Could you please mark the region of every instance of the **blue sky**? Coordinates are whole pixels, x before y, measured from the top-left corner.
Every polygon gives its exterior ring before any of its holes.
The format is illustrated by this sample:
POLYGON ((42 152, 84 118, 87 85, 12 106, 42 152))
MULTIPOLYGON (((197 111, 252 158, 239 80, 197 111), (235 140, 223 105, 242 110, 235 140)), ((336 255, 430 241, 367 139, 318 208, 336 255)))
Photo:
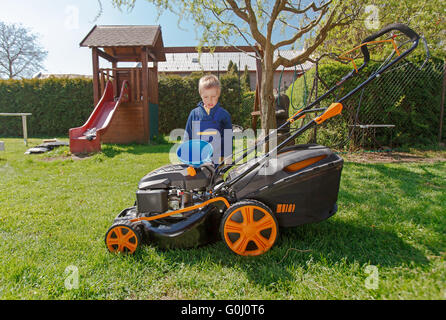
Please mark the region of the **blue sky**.
POLYGON ((147 2, 139 0, 133 12, 121 11, 113 7, 110 0, 102 0, 103 12, 99 19, 94 20, 99 10, 99 3, 94 0, 1 0, 0 21, 7 23, 19 23, 39 35, 40 43, 48 52, 48 56, 45 62, 46 73, 59 73, 92 74, 91 51, 87 48, 80 48, 79 44, 95 24, 100 25, 151 25, 158 24, 162 27, 164 46, 192 46, 198 43, 192 23, 182 22, 180 30, 177 24, 177 16, 169 13, 164 13, 157 22, 157 9, 147 2))
MULTIPOLYGON (((19 23, 34 33, 39 35, 39 42, 48 52, 48 56, 44 64, 46 69, 44 73, 60 74, 64 73, 79 74, 92 74, 92 68, 91 53, 89 48, 80 48, 79 44, 92 28, 96 25, 161 25, 165 46, 194 46, 199 43, 194 26, 191 22, 181 21, 181 29, 178 25, 178 17, 170 12, 166 12, 157 20, 157 8, 143 0, 138 0, 133 11, 129 12, 125 10, 121 11, 113 6, 110 0, 102 0, 103 10, 102 15, 96 20, 100 8, 97 0, 1 0, 0 21, 8 24, 19 23)), ((234 45, 247 45, 240 37, 234 39, 234 45)), ((108 67, 107 63, 101 59, 101 66, 108 67)), ((281 38, 279 31, 275 36, 281 38)))

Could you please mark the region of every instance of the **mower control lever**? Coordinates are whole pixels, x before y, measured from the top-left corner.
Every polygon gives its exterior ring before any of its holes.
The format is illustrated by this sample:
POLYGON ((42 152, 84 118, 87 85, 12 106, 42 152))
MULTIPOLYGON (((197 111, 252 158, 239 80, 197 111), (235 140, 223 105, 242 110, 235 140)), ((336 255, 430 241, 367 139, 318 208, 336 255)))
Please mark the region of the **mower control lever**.
MULTIPOLYGON (((387 33, 394 30, 399 31, 406 35, 412 42, 416 42, 419 40, 420 36, 414 31, 406 25, 404 24, 398 23, 394 23, 396 24, 391 24, 385 27, 379 31, 371 35, 363 40, 362 44, 363 44, 374 41, 374 40, 387 33)), ((370 54, 366 44, 360 47, 364 57, 364 64, 368 63, 370 59, 370 54)))
POLYGON ((332 103, 322 115, 314 119, 314 120, 317 124, 321 124, 325 121, 341 113, 343 108, 343 105, 340 103, 332 103))

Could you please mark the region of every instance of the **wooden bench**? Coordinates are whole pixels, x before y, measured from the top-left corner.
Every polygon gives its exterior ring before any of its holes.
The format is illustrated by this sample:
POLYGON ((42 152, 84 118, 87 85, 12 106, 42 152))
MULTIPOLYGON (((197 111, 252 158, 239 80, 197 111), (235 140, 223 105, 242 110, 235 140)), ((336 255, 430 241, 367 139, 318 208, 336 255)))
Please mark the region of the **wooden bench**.
POLYGON ((21 116, 22 118, 22 124, 24 140, 25 145, 27 146, 27 116, 31 116, 33 114, 29 113, 0 113, 0 116, 21 116))
MULTIPOLYGON (((362 133, 361 144, 361 148, 363 147, 364 139, 364 134, 366 130, 372 129, 372 133, 371 137, 374 143, 374 148, 375 148, 377 144, 380 148, 384 147, 377 141, 376 136, 376 129, 379 128, 389 128, 393 130, 395 126, 396 125, 388 124, 371 124, 367 125, 363 124, 359 124, 355 125, 349 125, 349 127, 352 127, 361 129, 362 133)), ((390 138, 390 149, 392 149, 392 141, 393 131, 392 132, 390 138)))

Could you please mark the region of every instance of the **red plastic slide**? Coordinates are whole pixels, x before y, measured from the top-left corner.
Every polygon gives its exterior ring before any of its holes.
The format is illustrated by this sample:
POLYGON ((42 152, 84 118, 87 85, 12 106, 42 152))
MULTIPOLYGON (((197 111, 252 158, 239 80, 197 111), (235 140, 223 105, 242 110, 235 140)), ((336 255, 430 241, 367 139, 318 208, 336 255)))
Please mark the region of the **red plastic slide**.
POLYGON ((123 82, 120 96, 116 101, 114 98, 113 85, 111 81, 108 81, 103 95, 87 121, 82 127, 69 129, 70 147, 71 154, 80 153, 92 153, 101 151, 101 137, 107 129, 112 119, 115 112, 121 103, 129 100, 129 86, 127 81, 123 82))

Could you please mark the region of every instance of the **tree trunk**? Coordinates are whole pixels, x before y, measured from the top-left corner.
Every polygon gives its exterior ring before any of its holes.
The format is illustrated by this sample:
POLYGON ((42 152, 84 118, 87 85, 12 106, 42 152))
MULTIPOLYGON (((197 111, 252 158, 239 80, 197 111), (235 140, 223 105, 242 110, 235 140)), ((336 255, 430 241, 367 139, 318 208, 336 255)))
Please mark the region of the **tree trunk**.
MULTIPOLYGON (((273 61, 274 49, 266 47, 264 51, 264 55, 262 61, 262 70, 261 93, 260 109, 261 111, 261 128, 266 136, 270 130, 277 128, 277 124, 276 120, 274 104, 274 78, 273 61)), ((268 145, 265 145, 265 152, 269 151, 268 145)))
POLYGON ((7 60, 9 60, 8 63, 9 79, 13 79, 13 65, 10 59, 7 60))

